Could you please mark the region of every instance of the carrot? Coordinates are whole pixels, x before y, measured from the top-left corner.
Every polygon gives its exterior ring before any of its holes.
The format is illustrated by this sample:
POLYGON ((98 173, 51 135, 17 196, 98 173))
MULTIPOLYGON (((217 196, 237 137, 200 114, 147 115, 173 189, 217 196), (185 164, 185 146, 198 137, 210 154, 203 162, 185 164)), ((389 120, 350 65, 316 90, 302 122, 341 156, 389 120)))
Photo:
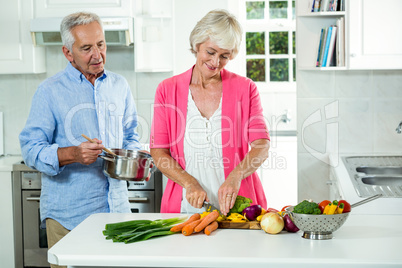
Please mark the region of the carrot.
POLYGON ((212 232, 218 228, 218 223, 219 222, 215 221, 213 222, 206 227, 205 226, 204 233, 209 236, 212 232))
POLYGON ((194 232, 199 232, 201 231, 211 223, 216 220, 219 216, 219 215, 218 211, 215 210, 203 218, 200 224, 195 227, 194 232))
POLYGON ((194 229, 197 225, 201 223, 202 219, 197 219, 199 220, 196 220, 186 225, 182 228, 182 231, 183 235, 187 236, 191 235, 194 231, 194 229))
POLYGON ((191 216, 190 216, 188 220, 180 224, 174 226, 169 230, 172 232, 181 232, 184 226, 186 226, 188 224, 197 220, 201 217, 199 213, 196 213, 191 216))

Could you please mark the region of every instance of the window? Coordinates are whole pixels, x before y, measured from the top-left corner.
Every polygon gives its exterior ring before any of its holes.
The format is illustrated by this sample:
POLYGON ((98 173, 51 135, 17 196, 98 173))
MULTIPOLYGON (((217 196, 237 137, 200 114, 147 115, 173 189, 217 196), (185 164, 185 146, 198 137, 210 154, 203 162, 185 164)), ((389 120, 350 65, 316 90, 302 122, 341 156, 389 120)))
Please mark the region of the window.
POLYGON ((296 79, 295 64, 296 59, 295 46, 295 32, 296 28, 295 17, 295 0, 281 0, 250 1, 240 0, 240 14, 239 18, 243 26, 244 34, 245 49, 241 56, 244 64, 243 75, 247 76, 257 83, 260 90, 269 89, 269 91, 295 91, 295 83, 296 79))

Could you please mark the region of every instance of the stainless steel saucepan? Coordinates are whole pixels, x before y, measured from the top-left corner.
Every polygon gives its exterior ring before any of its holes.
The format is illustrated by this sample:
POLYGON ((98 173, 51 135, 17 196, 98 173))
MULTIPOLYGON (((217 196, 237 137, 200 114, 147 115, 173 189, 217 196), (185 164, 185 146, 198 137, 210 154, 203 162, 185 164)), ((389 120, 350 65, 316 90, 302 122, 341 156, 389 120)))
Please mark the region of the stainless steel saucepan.
POLYGON ((103 159, 103 172, 105 175, 116 179, 130 181, 144 181, 156 168, 153 164, 152 158, 150 154, 139 151, 130 150, 124 149, 115 149, 111 148, 113 149, 109 149, 113 154, 106 152, 105 151, 105 155, 98 156, 103 159))

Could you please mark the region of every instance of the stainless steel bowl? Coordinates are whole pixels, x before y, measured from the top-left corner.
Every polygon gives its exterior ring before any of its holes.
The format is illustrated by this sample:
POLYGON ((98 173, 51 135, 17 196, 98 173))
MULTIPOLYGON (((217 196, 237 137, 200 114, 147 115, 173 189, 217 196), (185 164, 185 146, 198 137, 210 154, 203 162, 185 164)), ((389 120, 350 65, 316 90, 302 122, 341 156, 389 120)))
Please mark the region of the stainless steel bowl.
POLYGON ((318 240, 331 239, 333 238, 333 233, 341 227, 347 219, 350 213, 350 212, 346 213, 330 215, 317 215, 294 213, 293 210, 293 206, 286 208, 286 210, 290 214, 295 224, 299 229, 303 231, 303 238, 318 240))
POLYGON ((153 162, 151 155, 143 152, 131 150, 123 149, 108 149, 117 155, 113 155, 108 153, 99 156, 103 159, 103 172, 105 175, 116 179, 130 181, 144 181, 154 169, 152 168, 153 162))

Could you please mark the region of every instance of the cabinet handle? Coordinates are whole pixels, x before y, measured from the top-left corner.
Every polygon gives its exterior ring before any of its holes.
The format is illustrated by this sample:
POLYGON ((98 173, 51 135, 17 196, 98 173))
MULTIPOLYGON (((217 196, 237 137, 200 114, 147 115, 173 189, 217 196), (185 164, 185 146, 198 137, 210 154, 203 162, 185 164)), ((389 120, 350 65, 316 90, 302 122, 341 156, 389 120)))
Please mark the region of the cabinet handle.
POLYGON ((40 197, 27 197, 26 200, 29 201, 40 201, 40 197))
POLYGON ((357 56, 356 53, 351 53, 351 57, 356 57, 357 56))
POLYGON ((148 198, 146 197, 129 197, 129 202, 144 202, 148 201, 148 198))

